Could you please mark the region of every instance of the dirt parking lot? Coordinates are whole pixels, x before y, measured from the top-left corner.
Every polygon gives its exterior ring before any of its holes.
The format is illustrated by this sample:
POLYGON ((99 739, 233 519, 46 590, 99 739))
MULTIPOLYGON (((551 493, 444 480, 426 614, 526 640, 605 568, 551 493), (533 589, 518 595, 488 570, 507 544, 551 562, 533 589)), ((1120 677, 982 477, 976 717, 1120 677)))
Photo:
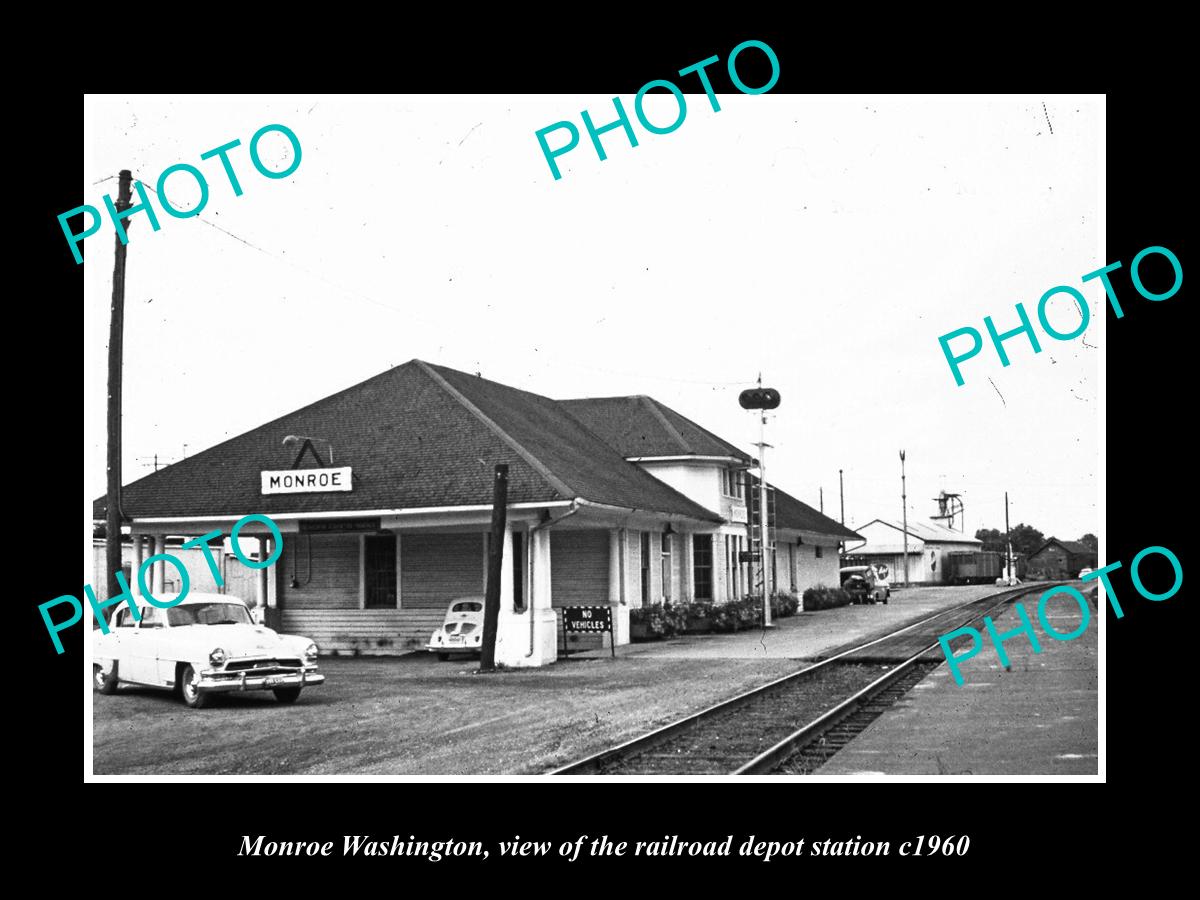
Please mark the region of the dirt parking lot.
POLYGON ((124 686, 113 697, 93 693, 93 758, 95 774, 537 774, 796 670, 796 659, 814 657, 844 642, 863 640, 935 611, 996 590, 991 587, 921 588, 897 592, 888 606, 851 606, 783 619, 775 631, 684 637, 662 643, 621 647, 616 661, 598 650, 547 668, 477 675, 475 659, 440 662, 424 652, 403 657, 321 659, 327 684, 306 690, 296 706, 279 705, 268 692, 220 696, 205 710, 189 710, 169 692, 124 686))
POLYGON ((295 706, 279 705, 270 694, 225 695, 203 710, 189 710, 170 692, 123 686, 113 696, 93 695, 93 758, 95 774, 535 774, 796 669, 790 660, 682 660, 602 659, 571 661, 541 670, 512 670, 485 676, 473 674, 478 661, 469 659, 440 663, 424 653, 395 658, 329 659, 320 663, 328 682, 306 691, 295 706))

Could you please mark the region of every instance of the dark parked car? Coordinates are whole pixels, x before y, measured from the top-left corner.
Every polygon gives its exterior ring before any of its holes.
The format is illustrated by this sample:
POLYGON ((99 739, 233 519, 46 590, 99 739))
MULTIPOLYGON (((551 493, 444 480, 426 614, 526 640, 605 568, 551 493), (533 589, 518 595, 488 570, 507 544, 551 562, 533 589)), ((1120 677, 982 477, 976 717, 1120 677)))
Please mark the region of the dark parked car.
POLYGON ((873 565, 843 567, 840 571, 841 588, 850 595, 854 603, 881 602, 887 605, 890 594, 890 584, 880 577, 873 565))

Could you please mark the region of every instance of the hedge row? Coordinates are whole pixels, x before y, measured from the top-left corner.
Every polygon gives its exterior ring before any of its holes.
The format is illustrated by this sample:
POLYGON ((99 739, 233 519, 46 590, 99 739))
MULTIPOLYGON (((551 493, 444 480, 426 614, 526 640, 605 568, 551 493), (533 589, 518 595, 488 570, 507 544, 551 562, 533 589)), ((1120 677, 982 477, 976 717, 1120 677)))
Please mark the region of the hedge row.
POLYGON ((848 593, 840 588, 832 588, 821 584, 805 589, 803 596, 805 611, 817 611, 851 604, 852 599, 848 593))
MULTIPOLYGON (((691 632, 703 633, 711 630, 729 632, 760 626, 762 621, 762 597, 749 596, 741 600, 720 604, 708 602, 678 603, 666 605, 657 603, 630 610, 630 626, 645 626, 646 638, 652 639, 673 636, 680 633, 691 632)), ((773 617, 787 617, 795 614, 800 606, 799 596, 790 592, 776 592, 771 597, 773 617)))

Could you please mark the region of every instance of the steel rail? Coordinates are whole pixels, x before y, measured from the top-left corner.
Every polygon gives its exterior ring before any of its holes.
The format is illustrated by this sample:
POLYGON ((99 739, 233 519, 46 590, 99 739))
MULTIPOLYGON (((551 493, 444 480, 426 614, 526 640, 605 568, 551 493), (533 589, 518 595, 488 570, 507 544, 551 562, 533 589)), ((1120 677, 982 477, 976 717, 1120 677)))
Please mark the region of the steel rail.
MULTIPOLYGON (((846 657, 893 638, 919 626, 990 599, 997 601, 988 608, 988 612, 1007 601, 1039 589, 1025 586, 966 602, 935 613, 897 629, 883 636, 845 650, 807 667, 746 691, 644 734, 576 761, 548 771, 547 775, 579 775, 599 772, 606 764, 638 754, 713 717, 730 711, 757 697, 761 697, 846 657)), ((973 620, 984 613, 972 613, 966 621, 973 620)), ((928 646, 918 656, 928 652, 928 646)), ((911 660, 901 664, 907 666, 911 660)))
MULTIPOLYGON (((851 715, 892 684, 900 679, 924 656, 939 645, 939 640, 931 643, 832 709, 777 743, 731 773, 737 775, 769 773, 808 744, 851 715)), ((1007 600, 999 600, 986 611, 975 614, 957 626, 962 628, 969 622, 992 611, 1007 600)), ((1023 589, 1011 599, 1015 599, 1042 590, 1037 587, 1023 589)))

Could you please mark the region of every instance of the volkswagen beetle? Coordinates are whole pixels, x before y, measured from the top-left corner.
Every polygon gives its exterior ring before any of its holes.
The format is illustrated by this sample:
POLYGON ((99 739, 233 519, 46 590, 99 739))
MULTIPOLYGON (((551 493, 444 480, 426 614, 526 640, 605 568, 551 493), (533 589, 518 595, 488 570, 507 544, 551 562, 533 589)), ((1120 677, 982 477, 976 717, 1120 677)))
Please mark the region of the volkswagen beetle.
MULTIPOLYGON (((322 684, 326 677, 317 671, 318 646, 305 637, 279 634, 254 622, 245 602, 231 595, 188 592, 180 603, 164 610, 138 599, 139 622, 127 604, 118 605, 106 635, 96 630, 93 657, 94 686, 101 694, 114 694, 121 683, 176 690, 190 708, 203 708, 214 693, 271 690, 281 703, 296 702, 303 688, 322 684)), ((160 597, 160 602, 171 602, 178 594, 160 597)))
POLYGON ((451 652, 480 652, 482 640, 484 597, 460 597, 451 602, 442 625, 433 633, 427 646, 427 650, 436 653, 439 660, 447 660, 451 652))

